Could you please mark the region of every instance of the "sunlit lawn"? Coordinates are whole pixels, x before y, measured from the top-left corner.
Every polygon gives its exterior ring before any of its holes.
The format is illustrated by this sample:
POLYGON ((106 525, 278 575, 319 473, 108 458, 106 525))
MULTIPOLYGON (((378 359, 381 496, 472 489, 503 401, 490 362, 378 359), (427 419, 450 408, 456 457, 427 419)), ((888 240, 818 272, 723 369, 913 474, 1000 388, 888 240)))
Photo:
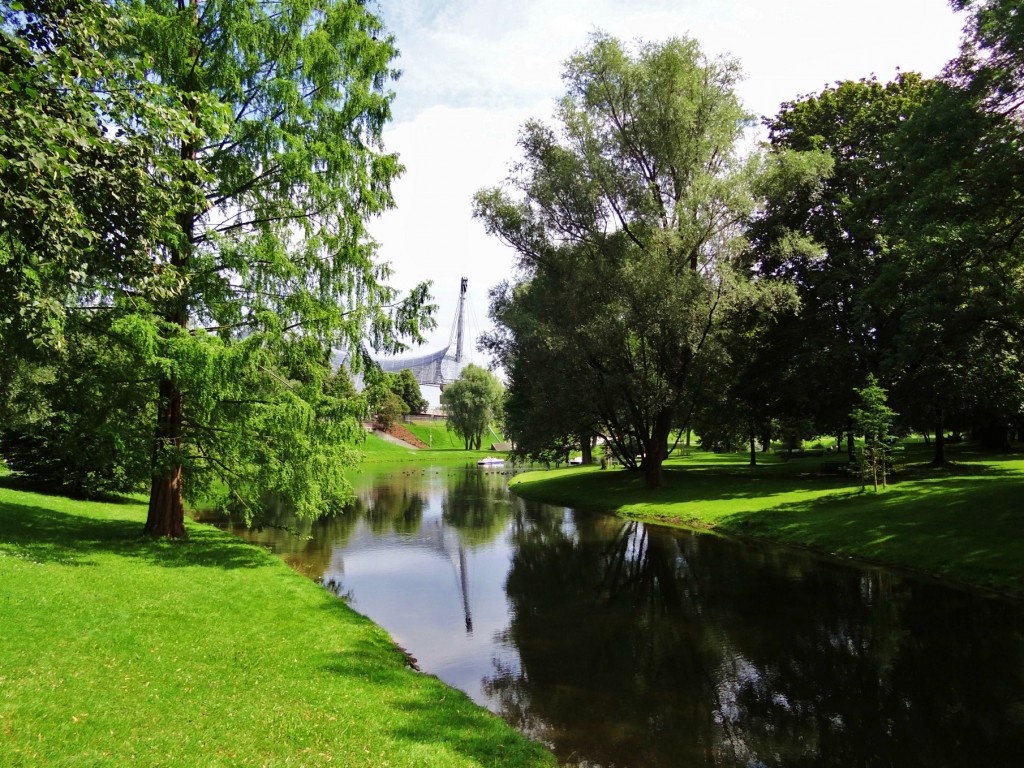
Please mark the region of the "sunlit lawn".
POLYGON ((188 542, 153 541, 139 537, 146 508, 138 503, 86 503, 0 487, 0 765, 7 766, 352 766, 547 765, 555 763, 547 752, 436 679, 410 671, 386 633, 268 553, 210 527, 190 523, 188 542))
MULTIPOLYGON (((406 461, 425 462, 466 462, 490 455, 502 455, 489 450, 475 451, 465 451, 463 440, 447 430, 443 421, 430 424, 403 424, 415 435, 433 448, 427 449, 417 449, 391 443, 372 433, 368 433, 364 442, 359 447, 365 463, 406 461)), ((489 445, 485 440, 485 448, 489 445)))
POLYGON ((639 473, 585 468, 532 473, 512 479, 512 487, 522 495, 566 505, 609 510, 630 517, 760 537, 843 555, 876 560, 1024 595, 1024 507, 1019 500, 1024 484, 1024 453, 988 456, 957 449, 952 453, 955 463, 950 470, 933 470, 925 465, 926 451, 911 446, 892 485, 881 492, 861 491, 861 481, 819 475, 822 458, 795 459, 787 463, 775 456, 760 457, 760 466, 748 468, 746 455, 690 453, 665 465, 665 488, 647 491, 639 473))

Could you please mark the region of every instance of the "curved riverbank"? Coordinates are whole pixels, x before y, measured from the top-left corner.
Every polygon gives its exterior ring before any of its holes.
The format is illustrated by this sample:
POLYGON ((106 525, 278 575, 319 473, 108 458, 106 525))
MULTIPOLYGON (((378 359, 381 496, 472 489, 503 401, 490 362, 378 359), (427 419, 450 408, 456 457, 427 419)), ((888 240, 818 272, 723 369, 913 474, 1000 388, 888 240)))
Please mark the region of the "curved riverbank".
POLYGON ((915 460, 925 457, 911 454, 890 487, 881 492, 861 491, 860 482, 819 476, 820 458, 783 461, 777 456, 762 457, 759 467, 748 467, 746 454, 720 455, 695 452, 666 463, 664 488, 647 490, 639 473, 588 467, 524 473, 513 478, 509 487, 524 498, 573 507, 598 509, 653 523, 710 530, 765 539, 844 557, 857 558, 904 568, 969 585, 995 590, 1017 598, 1024 597, 1024 513, 1020 512, 1019 494, 1024 484, 1024 454, 981 455, 961 448, 951 469, 934 470, 915 460))
POLYGON ((155 766, 235 765, 554 766, 553 755, 436 678, 414 672, 385 632, 267 552, 209 526, 190 523, 186 542, 153 541, 140 536, 146 507, 133 501, 96 504, 0 487, 0 703, 0 732, 5 760, 14 765, 120 765, 132 762, 155 766))

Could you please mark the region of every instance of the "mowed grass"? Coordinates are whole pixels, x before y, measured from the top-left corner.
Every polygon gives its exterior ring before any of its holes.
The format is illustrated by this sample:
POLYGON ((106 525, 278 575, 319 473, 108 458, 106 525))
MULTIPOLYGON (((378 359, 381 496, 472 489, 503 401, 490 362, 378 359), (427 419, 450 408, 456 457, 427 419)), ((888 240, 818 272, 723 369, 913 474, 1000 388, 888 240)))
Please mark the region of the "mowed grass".
POLYGON ((911 447, 893 484, 881 492, 861 491, 860 481, 819 476, 820 457, 783 462, 778 456, 762 457, 759 467, 747 467, 744 454, 721 455, 693 453, 665 464, 665 487, 654 491, 646 489, 641 475, 620 470, 601 471, 591 467, 529 473, 515 477, 509 484, 522 496, 564 505, 607 510, 632 518, 769 539, 839 555, 886 563, 1024 597, 1024 454, 984 455, 961 448, 952 453, 955 463, 950 470, 935 470, 925 466, 925 451, 911 447))
POLYGON ((414 461, 420 463, 445 463, 475 461, 482 457, 502 454, 487 450, 477 451, 465 451, 462 439, 448 432, 443 422, 437 422, 429 425, 421 423, 403 424, 415 435, 433 448, 427 449, 417 449, 392 443, 383 439, 374 433, 367 433, 366 438, 358 447, 365 463, 414 461))
POLYGON ((385 632, 263 550, 207 526, 191 524, 186 542, 153 541, 139 536, 146 508, 137 502, 87 503, 0 487, 0 766, 514 766, 555 765, 552 755, 433 677, 411 671, 385 632))
POLYGON ((465 447, 463 439, 448 429, 445 421, 441 420, 403 422, 403 425, 415 435, 434 450, 453 451, 464 451, 465 447))

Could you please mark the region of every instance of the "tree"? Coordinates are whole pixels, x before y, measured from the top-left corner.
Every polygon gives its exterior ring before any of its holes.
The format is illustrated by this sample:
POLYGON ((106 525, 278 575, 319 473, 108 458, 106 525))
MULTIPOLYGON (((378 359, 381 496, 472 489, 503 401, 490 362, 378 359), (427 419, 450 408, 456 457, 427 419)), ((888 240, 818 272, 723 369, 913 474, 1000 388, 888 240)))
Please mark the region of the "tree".
POLYGON ((361 6, 346 3, 265 5, 234 0, 214 6, 186 8, 184 0, 139 2, 138 43, 154 53, 150 77, 181 92, 187 104, 198 94, 212 94, 221 106, 216 110, 193 109, 192 133, 172 148, 192 172, 164 179, 170 187, 198 188, 201 194, 181 195, 174 210, 180 236, 163 242, 155 255, 157 269, 178 276, 182 290, 155 305, 158 356, 170 359, 159 374, 155 463, 146 532, 156 535, 181 535, 183 475, 201 476, 209 466, 234 476, 233 466, 265 461, 264 490, 295 499, 300 512, 313 513, 343 502, 349 493, 336 474, 345 455, 329 422, 320 411, 324 370, 315 360, 332 346, 359 346, 369 322, 374 340, 387 342, 390 332, 382 307, 395 297, 381 282, 363 220, 391 205, 390 180, 400 171, 396 158, 381 151, 380 131, 389 114, 391 94, 385 90, 394 51, 392 38, 382 35, 379 21, 361 6), (224 355, 234 357, 234 370, 247 385, 245 393, 223 389, 210 368, 224 355), (243 438, 244 425, 256 426, 265 444, 275 445, 277 462, 248 448, 252 435, 243 438), (294 379, 277 371, 282 356, 293 365, 294 379), (295 352, 315 355, 305 360, 293 358, 295 352))
POLYGON ((464 368, 458 379, 445 387, 441 394, 441 404, 446 412, 448 427, 463 439, 466 450, 475 449, 480 450, 484 434, 499 417, 503 402, 504 390, 500 382, 492 373, 478 366, 471 364, 464 368))
POLYGON ((411 369, 406 368, 397 374, 392 374, 389 378, 389 385, 391 389, 403 402, 407 408, 407 413, 418 414, 425 413, 429 405, 428 401, 422 395, 420 387, 411 369))
POLYGON ((952 80, 982 95, 986 109, 1006 116, 1019 115, 1024 105, 1024 23, 1017 0, 951 0, 951 5, 958 11, 969 11, 964 40, 959 57, 950 63, 947 73, 952 80))
POLYGON ((3 450, 21 474, 77 494, 135 490, 147 476, 151 442, 142 435, 153 418, 138 385, 138 362, 121 337, 130 303, 167 293, 168 287, 152 268, 150 249, 173 225, 167 188, 153 183, 149 170, 171 170, 152 139, 157 132, 171 142, 189 114, 175 92, 147 79, 139 64, 111 52, 129 39, 127 7, 93 0, 29 0, 0 6, 0 100, 6 107, 0 141, 0 402, 3 450))
POLYGON ((866 387, 854 390, 858 402, 850 416, 854 429, 865 436, 865 450, 868 457, 867 462, 871 472, 874 490, 877 491, 879 474, 881 474, 882 486, 886 486, 886 465, 890 430, 897 414, 887 405, 887 392, 879 384, 875 375, 868 375, 866 387))
MULTIPOLYGON (((101 220, 81 226, 93 243, 126 242, 98 265, 85 282, 72 267, 47 276, 55 288, 41 298, 78 312, 88 306, 117 318, 121 342, 136 361, 133 382, 153 397, 150 506, 145 529, 150 535, 183 536, 184 498, 208 497, 217 488, 227 489, 222 500, 255 516, 268 496, 287 502, 300 515, 320 515, 352 497, 340 470, 356 458, 348 443, 357 435, 356 411, 364 404, 340 395, 330 362, 331 348, 346 348, 356 362, 368 360, 370 347, 397 352, 433 321, 424 314, 425 285, 402 299, 386 285, 387 269, 377 264, 364 220, 391 205, 390 182, 401 170, 396 157, 383 151, 380 132, 390 114, 393 42, 362 4, 342 2, 265 4, 234 0, 200 6, 195 0, 136 0, 111 4, 122 22, 108 38, 92 27, 81 48, 96 49, 111 71, 138 89, 129 92, 131 110, 95 112, 123 90, 115 87, 95 96, 93 145, 120 131, 122 144, 149 152, 111 170, 111 198, 95 197, 101 220), (146 197, 141 227, 131 228, 133 217, 118 218, 119 181, 126 178, 139 190, 159 195, 160 207, 146 197)), ((76 60, 53 54, 60 85, 77 82, 76 60)), ((41 124, 63 138, 57 113, 44 115, 41 124)), ((56 11, 45 18, 45 29, 63 30, 56 11)), ((4 335, 5 344, 24 334, 18 329, 4 335)))
POLYGON ((388 392, 377 412, 376 421, 379 428, 386 431, 396 424, 402 416, 409 413, 408 406, 403 399, 393 392, 388 392))
MULTIPOLYGON (((474 211, 489 230, 515 249, 525 288, 506 293, 523 311, 500 310, 507 317, 519 317, 507 329, 517 340, 502 363, 510 374, 510 400, 528 402, 534 379, 560 377, 580 393, 574 422, 598 424, 617 456, 629 467, 643 469, 648 486, 658 487, 673 428, 685 422, 702 392, 704 373, 721 340, 722 321, 750 287, 738 260, 743 250, 742 226, 754 206, 751 188, 753 169, 739 159, 735 146, 749 120, 732 91, 740 71, 732 59, 708 59, 692 39, 642 45, 633 56, 616 40, 601 34, 565 64, 566 95, 558 108, 558 131, 533 120, 523 127, 519 142, 524 158, 510 180, 518 199, 499 188, 478 192, 474 211), (546 352, 530 357, 525 352, 543 344, 546 352)), ((527 418, 536 425, 546 410, 530 408, 527 418)))
POLYGON ((931 85, 920 107, 901 125, 893 146, 893 167, 900 169, 889 182, 894 212, 886 235, 892 253, 874 298, 894 297, 901 320, 888 363, 893 395, 902 412, 915 423, 933 425, 936 435, 933 465, 945 463, 943 435, 947 428, 962 430, 967 426, 983 445, 997 449, 1008 448, 1013 423, 1024 410, 1024 372, 1020 364, 1024 350, 1024 261, 1021 246, 1021 180, 1024 176, 1021 115, 1024 29, 1016 2, 954 0, 953 6, 970 11, 960 56, 948 65, 942 80, 931 85))

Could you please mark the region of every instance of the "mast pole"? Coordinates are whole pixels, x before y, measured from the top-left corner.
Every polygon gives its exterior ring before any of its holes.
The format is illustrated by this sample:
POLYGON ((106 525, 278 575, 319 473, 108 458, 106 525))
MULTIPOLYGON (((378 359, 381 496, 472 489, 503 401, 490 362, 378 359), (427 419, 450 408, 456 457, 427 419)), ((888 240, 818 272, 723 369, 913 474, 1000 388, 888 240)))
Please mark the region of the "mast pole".
POLYGON ((464 305, 468 281, 468 277, 462 277, 461 282, 459 303, 457 313, 457 318, 456 322, 457 328, 456 354, 455 359, 457 363, 461 363, 463 354, 464 316, 464 305))

